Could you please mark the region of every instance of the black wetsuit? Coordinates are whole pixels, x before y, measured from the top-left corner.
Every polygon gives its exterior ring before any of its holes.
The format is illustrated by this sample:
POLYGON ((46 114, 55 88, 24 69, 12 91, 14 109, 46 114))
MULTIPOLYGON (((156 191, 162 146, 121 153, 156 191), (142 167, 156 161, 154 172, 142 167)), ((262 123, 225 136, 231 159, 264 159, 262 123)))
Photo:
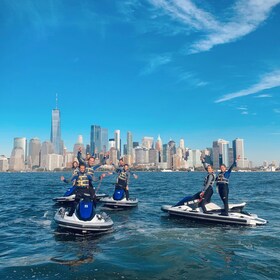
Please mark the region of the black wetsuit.
MULTIPOLYGON (((213 194, 213 187, 215 180, 215 174, 213 173, 208 173, 206 177, 205 178, 203 187, 202 192, 204 192, 204 194, 200 203, 200 205, 204 213, 207 213, 207 209, 206 209, 205 205, 211 202, 211 198, 213 194)), ((203 164, 203 165, 206 171, 208 166, 204 161, 203 164)), ((197 198, 199 198, 197 196, 201 195, 198 193, 193 196, 197 198)))
POLYGON ((229 210, 228 201, 229 189, 228 185, 229 183, 229 179, 231 172, 232 169, 235 165, 235 161, 226 172, 220 172, 217 177, 216 179, 216 183, 220 197, 223 202, 224 206, 224 210, 221 213, 221 214, 226 215, 228 215, 228 208, 229 210))

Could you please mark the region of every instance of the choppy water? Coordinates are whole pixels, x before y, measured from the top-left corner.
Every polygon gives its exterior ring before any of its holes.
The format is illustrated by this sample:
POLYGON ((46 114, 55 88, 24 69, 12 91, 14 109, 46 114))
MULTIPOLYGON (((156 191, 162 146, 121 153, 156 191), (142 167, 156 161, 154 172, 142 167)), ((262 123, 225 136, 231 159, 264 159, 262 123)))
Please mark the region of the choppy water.
MULTIPOLYGON (((132 210, 120 211, 106 211, 114 221, 114 232, 101 236, 77 236, 60 234, 53 219, 56 208, 51 198, 63 195, 66 187, 59 179, 62 173, 42 173, 0 174, 0 279, 199 279, 280 279, 280 242, 279 201, 280 173, 232 173, 230 185, 230 202, 247 202, 246 210, 270 221, 268 225, 253 228, 237 226, 199 224, 175 218, 171 218, 159 209, 162 204, 175 203, 186 195, 194 193, 199 190, 205 173, 176 173, 139 173, 139 179, 132 182, 130 191, 131 197, 139 197, 139 207, 132 210)), ((100 192, 112 193, 113 185, 105 184, 101 186, 100 192)), ((214 193, 213 200, 220 203, 218 194, 214 193)))

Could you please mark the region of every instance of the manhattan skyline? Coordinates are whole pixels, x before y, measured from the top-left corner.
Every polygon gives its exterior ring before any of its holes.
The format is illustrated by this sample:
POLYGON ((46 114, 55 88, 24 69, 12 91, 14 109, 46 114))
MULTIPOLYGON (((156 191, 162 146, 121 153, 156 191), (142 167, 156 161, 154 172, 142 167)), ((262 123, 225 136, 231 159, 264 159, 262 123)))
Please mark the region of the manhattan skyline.
POLYGON ((39 138, 43 141, 50 138, 51 117, 49 112, 56 107, 55 97, 58 93, 58 107, 61 113, 61 136, 68 150, 72 149, 78 135, 83 135, 85 143, 89 143, 91 125, 95 124, 108 128, 109 139, 118 128, 121 132, 122 144, 124 144, 127 131, 131 131, 134 139, 139 141, 145 136, 161 137, 166 144, 172 138, 178 146, 180 138, 184 138, 187 147, 194 149, 203 149, 212 145, 212 141, 221 138, 230 141, 239 137, 245 140, 246 156, 256 164, 261 164, 263 160, 279 160, 280 150, 280 58, 279 51, 280 1, 273 0, 263 1, 199 1, 131 1, 118 2, 108 1, 93 2, 37 1, 2 1, 0 14, 3 23, 0 31, 4 42, 0 47, 1 64, 0 87, 1 95, 0 142, 0 153, 10 157, 14 137, 39 138))

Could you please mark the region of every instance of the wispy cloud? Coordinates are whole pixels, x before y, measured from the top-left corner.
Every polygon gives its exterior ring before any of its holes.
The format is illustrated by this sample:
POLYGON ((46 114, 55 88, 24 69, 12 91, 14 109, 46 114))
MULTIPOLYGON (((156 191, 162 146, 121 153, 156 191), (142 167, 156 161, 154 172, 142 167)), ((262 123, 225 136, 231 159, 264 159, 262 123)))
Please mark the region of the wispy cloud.
POLYGON ((280 70, 277 70, 262 77, 259 82, 246 89, 228 94, 215 101, 215 103, 218 103, 230 100, 236 98, 254 94, 261 92, 261 91, 273 88, 278 87, 280 86, 280 70))
POLYGON ((254 97, 257 98, 270 98, 273 96, 269 94, 261 94, 257 96, 254 97))
POLYGON ((190 54, 211 50, 216 45, 224 44, 235 41, 243 37, 257 29, 268 17, 273 7, 280 3, 280 0, 238 0, 230 9, 225 11, 227 15, 227 21, 221 21, 210 12, 198 7, 190 0, 176 0, 172 1, 166 0, 149 0, 156 7, 162 10, 174 20, 194 30, 193 31, 202 33, 203 38, 195 42, 189 47, 187 52, 190 54))
POLYGON ((140 75, 147 75, 152 73, 156 71, 159 67, 169 63, 172 61, 172 56, 169 54, 164 54, 160 55, 156 55, 152 57, 149 58, 149 61, 147 66, 141 71, 140 75))
POLYGON ((206 82, 197 77, 198 76, 194 73, 190 72, 183 72, 178 75, 178 82, 183 82, 187 81, 188 82, 192 85, 196 87, 203 87, 207 85, 209 83, 207 82, 206 82))
POLYGON ((274 112, 278 114, 280 114, 280 109, 273 109, 274 112))

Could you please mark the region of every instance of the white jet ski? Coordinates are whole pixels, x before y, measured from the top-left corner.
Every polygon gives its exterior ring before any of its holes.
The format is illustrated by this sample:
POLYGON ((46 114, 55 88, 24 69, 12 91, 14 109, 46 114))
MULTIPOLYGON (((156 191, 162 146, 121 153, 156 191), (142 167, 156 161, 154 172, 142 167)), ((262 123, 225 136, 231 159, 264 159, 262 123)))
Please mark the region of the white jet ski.
POLYGON ((59 208, 54 217, 54 219, 58 226, 64 229, 76 231, 84 233, 97 233, 106 232, 111 230, 113 226, 113 222, 109 216, 106 213, 96 214, 94 205, 92 200, 87 199, 82 199, 79 203, 73 215, 68 217, 69 212, 63 207, 59 208))
POLYGON ((121 188, 116 187, 115 190, 115 191, 112 197, 105 197, 100 199, 100 202, 104 204, 102 205, 109 208, 129 208, 136 207, 138 204, 138 199, 130 199, 126 200, 124 190, 121 188))
MULTIPOLYGON (((75 186, 74 186, 70 188, 68 188, 63 197, 57 197, 53 198, 53 201, 63 204, 64 203, 69 203, 74 201, 76 195, 74 194, 75 186)), ((103 193, 100 193, 96 194, 96 200, 98 201, 102 198, 108 196, 108 195, 103 193)))
POLYGON ((194 203, 193 205, 185 203, 186 204, 178 206, 167 205, 163 205, 161 208, 162 211, 170 213, 168 215, 183 217, 189 219, 201 221, 221 223, 240 225, 248 225, 250 226, 263 225, 267 223, 267 221, 263 219, 258 217, 257 215, 244 212, 242 210, 246 203, 236 204, 229 204, 229 212, 227 216, 221 214, 222 208, 214 203, 210 203, 206 204, 207 213, 203 213, 201 207, 196 207, 197 204, 194 203))

